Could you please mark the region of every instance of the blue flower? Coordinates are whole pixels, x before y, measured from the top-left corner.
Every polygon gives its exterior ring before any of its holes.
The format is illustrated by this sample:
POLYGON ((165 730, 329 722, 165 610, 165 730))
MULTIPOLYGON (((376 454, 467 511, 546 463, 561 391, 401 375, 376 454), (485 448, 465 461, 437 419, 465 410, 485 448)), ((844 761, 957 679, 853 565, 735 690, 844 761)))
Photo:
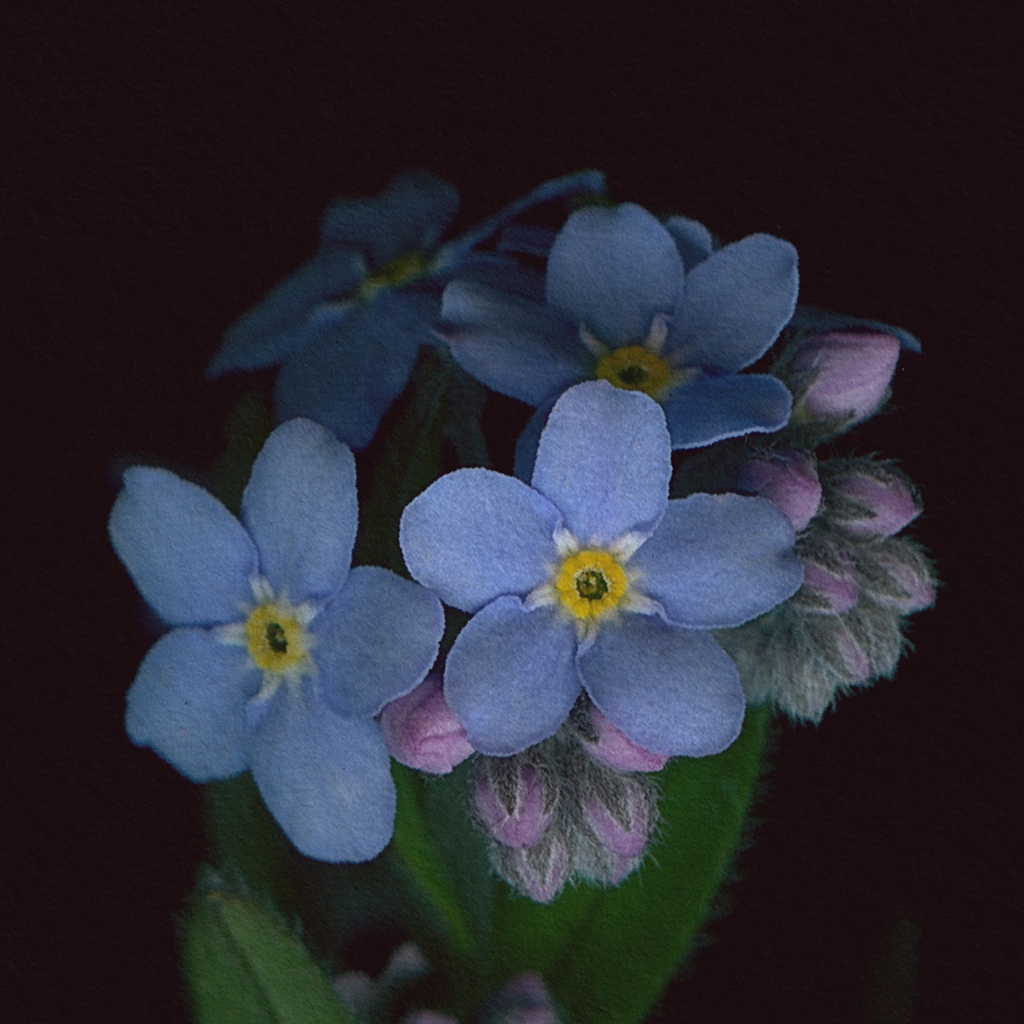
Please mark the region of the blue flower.
POLYGON ((531 484, 484 469, 463 469, 440 478, 406 507, 400 525, 400 543, 410 573, 448 604, 474 614, 450 648, 444 677, 445 697, 477 751, 507 757, 552 735, 562 724, 583 688, 600 711, 634 743, 657 754, 701 756, 721 751, 738 736, 745 702, 735 666, 707 630, 735 626, 756 617, 792 595, 801 586, 802 568, 793 551, 794 533, 784 514, 764 499, 702 494, 669 502, 670 444, 663 413, 650 397, 592 381, 569 389, 554 406, 540 441, 531 484))
POLYGON ((515 289, 522 272, 513 258, 472 249, 506 222, 532 206, 578 191, 601 191, 604 177, 596 172, 583 172, 547 182, 459 238, 441 245, 441 240, 458 209, 458 194, 452 185, 424 170, 399 174, 378 198, 340 199, 327 209, 320 228, 320 247, 314 258, 278 285, 228 330, 206 373, 212 378, 232 370, 253 370, 283 362, 275 390, 278 420, 304 416, 326 425, 357 451, 369 444, 384 413, 406 385, 421 344, 436 344, 431 328, 438 316, 441 290, 456 268, 476 280, 515 289))
POLYGON ((134 743, 149 746, 195 783, 227 778, 250 768, 266 804, 294 845, 305 855, 328 861, 364 861, 377 855, 391 838, 396 798, 382 736, 373 718, 385 704, 411 691, 424 678, 436 656, 443 627, 443 609, 434 595, 380 567, 349 568, 358 515, 352 451, 315 423, 297 418, 274 430, 254 464, 238 521, 211 494, 162 469, 130 467, 108 522, 112 544, 146 600, 171 630, 147 653, 128 695, 126 728, 134 743))
POLYGON ((792 398, 782 382, 768 375, 738 373, 765 353, 794 312, 797 290, 797 253, 788 242, 760 233, 712 252, 710 234, 695 221, 673 217, 665 226, 638 205, 624 204, 613 209, 590 207, 572 214, 554 240, 547 263, 545 305, 479 283, 455 279, 443 294, 441 331, 459 365, 489 387, 540 408, 541 419, 560 392, 586 379, 604 379, 620 388, 645 392, 663 405, 673 448, 695 447, 755 431, 772 432, 787 424, 792 398))

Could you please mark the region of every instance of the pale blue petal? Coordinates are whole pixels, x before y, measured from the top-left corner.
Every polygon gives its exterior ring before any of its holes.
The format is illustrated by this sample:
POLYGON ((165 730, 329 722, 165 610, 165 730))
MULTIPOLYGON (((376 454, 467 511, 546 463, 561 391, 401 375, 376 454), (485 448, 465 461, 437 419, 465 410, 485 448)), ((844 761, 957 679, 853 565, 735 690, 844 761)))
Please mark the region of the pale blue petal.
POLYGON ((251 768, 264 802, 294 846, 306 856, 329 862, 362 862, 377 856, 389 842, 393 830, 396 796, 389 769, 390 762, 378 726, 370 719, 342 719, 317 700, 308 686, 293 687, 282 685, 252 743, 251 768))
POLYGON ((665 227, 673 237, 682 260, 685 272, 689 274, 694 268, 710 256, 714 248, 713 238, 706 227, 695 220, 681 216, 674 216, 665 221, 665 227))
POLYGON ((257 569, 256 551, 246 531, 218 500, 206 491, 162 469, 136 466, 124 472, 124 486, 112 509, 108 526, 113 547, 145 599, 164 622, 170 625, 210 625, 241 620, 252 597, 250 581, 257 569))
POLYGON ((513 475, 524 482, 530 482, 532 479, 536 456, 541 436, 551 412, 559 396, 555 395, 539 406, 528 421, 516 443, 514 456, 513 475))
POLYGON ((578 327, 548 307, 480 285, 458 280, 447 286, 443 295, 439 333, 448 343, 454 359, 470 374, 496 391, 532 405, 538 405, 552 395, 592 375, 595 359, 579 340, 578 327))
POLYGON ((479 752, 494 756, 510 756, 554 734, 565 720, 579 693, 580 685, 573 660, 577 644, 574 624, 561 620, 552 608, 540 608, 529 613, 517 597, 502 597, 477 613, 459 634, 449 654, 445 672, 445 700, 466 729, 469 741, 479 752))
POLYGON ((515 258, 499 253, 474 251, 466 255, 459 263, 457 271, 457 280, 486 286, 507 294, 519 296, 544 305, 544 273, 536 268, 526 266, 515 258))
POLYGON ((721 373, 733 373, 753 363, 769 348, 793 314, 798 288, 797 251, 790 243, 769 235, 756 234, 718 250, 686 276, 683 300, 670 326, 665 352, 676 355, 683 364, 721 373))
POLYGON ((315 310, 322 305, 347 298, 358 286, 365 272, 363 259, 352 249, 320 254, 279 283, 259 303, 244 314, 228 329, 216 354, 206 370, 207 377, 214 378, 226 372, 238 370, 256 370, 282 361, 312 340, 316 332, 315 310))
POLYGON ((556 238, 549 257, 546 282, 547 302, 577 323, 584 323, 608 346, 614 348, 646 339, 655 314, 672 312, 680 299, 683 275, 682 264, 673 239, 654 216, 635 204, 623 204, 613 209, 589 207, 572 214, 556 238))
POLYGON ((640 547, 629 562, 629 570, 637 572, 636 589, 659 602, 668 620, 683 626, 701 629, 734 627, 757 617, 793 595, 803 582, 803 567, 793 550, 794 536, 792 526, 780 509, 765 499, 729 494, 698 494, 671 502, 653 535, 640 547))
POLYGON ((259 550, 261 572, 270 582, 275 593, 284 593, 293 603, 326 598, 340 586, 349 570, 358 517, 355 464, 351 450, 320 425, 306 419, 292 419, 273 431, 255 462, 242 501, 242 518, 259 550))
POLYGON ((634 743, 656 754, 700 757, 718 753, 730 745, 741 731, 745 702, 736 667, 719 645, 705 632, 672 626, 656 616, 626 615, 620 624, 600 628, 594 644, 577 659, 582 683, 596 706, 634 743))
POLYGON ((321 244, 326 248, 349 246, 359 249, 369 257, 373 267, 380 267, 408 252, 422 252, 432 250, 457 212, 460 197, 453 185, 425 170, 413 170, 395 176, 386 190, 375 197, 337 199, 326 211, 321 223, 321 244))
POLYGON ((754 374, 715 376, 701 374, 688 383, 676 388, 663 403, 664 410, 673 449, 699 447, 722 439, 741 436, 753 432, 773 432, 782 428, 789 421, 792 405, 792 395, 781 381, 768 375, 754 374))
POLYGON ((309 626, 314 639, 312 655, 319 670, 318 686, 321 696, 336 712, 349 717, 373 717, 387 704, 411 691, 423 680, 436 658, 445 623, 441 602, 423 587, 383 568, 365 566, 353 568, 341 590, 309 626))
POLYGON ((538 448, 531 485, 562 511, 567 529, 583 544, 606 544, 629 531, 651 531, 665 508, 671 469, 669 438, 661 408, 643 393, 618 389, 604 380, 582 383, 563 394, 550 414, 538 448))
POLYGON ((127 697, 126 730, 131 740, 139 746, 149 746, 186 777, 197 783, 230 777, 244 770, 247 766, 246 705, 259 689, 260 672, 250 666, 245 648, 221 644, 212 632, 198 629, 177 629, 163 636, 145 656, 127 697))
POLYGON ((448 604, 473 613, 503 594, 525 595, 549 578, 549 565, 557 559, 553 536, 561 518, 557 509, 541 495, 518 479, 480 468, 467 468, 450 473, 436 481, 406 507, 400 520, 399 541, 409 573, 448 604))
POLYGON ((421 344, 434 341, 429 329, 437 314, 438 300, 430 295, 388 289, 371 302, 359 305, 343 320, 325 328, 316 341, 286 363, 278 377, 275 396, 278 420, 305 417, 325 425, 356 451, 366 447, 372 439, 381 418, 406 385, 421 344))

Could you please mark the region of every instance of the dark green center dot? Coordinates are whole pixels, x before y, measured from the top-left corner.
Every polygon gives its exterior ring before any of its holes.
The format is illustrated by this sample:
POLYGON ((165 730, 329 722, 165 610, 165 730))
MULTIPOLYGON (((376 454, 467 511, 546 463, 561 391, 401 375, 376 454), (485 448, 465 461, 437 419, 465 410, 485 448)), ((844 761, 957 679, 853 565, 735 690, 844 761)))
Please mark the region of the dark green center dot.
POLYGON ((609 586, 604 576, 599 570, 591 569, 580 571, 575 580, 577 592, 580 598, 592 601, 600 600, 609 592, 609 586))
POLYGON ((644 384, 650 375, 648 369, 638 364, 631 364, 624 367, 618 372, 618 376, 621 382, 630 387, 638 387, 644 384))
POLYGON ((279 654, 283 654, 287 652, 288 646, 287 636, 283 627, 279 624, 275 622, 270 622, 266 628, 266 640, 272 651, 279 654))

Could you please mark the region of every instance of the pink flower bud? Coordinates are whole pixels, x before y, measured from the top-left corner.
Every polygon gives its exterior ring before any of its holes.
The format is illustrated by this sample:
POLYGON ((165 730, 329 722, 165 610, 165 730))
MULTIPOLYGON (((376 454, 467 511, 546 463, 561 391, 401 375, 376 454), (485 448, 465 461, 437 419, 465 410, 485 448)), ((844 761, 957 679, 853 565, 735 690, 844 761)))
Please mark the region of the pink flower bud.
POLYGON ((482 1017, 486 1024, 559 1024, 560 1019, 555 1009, 553 1000, 540 975, 534 972, 525 972, 512 979, 498 990, 482 1017))
POLYGON ((821 487, 813 461, 805 453, 798 451, 788 451, 778 455, 749 462, 740 473, 738 484, 740 490, 751 492, 770 501, 783 511, 797 532, 805 528, 817 512, 821 501, 821 487))
POLYGON ((860 589, 855 567, 847 556, 841 555, 844 569, 836 574, 815 563, 804 563, 804 586, 816 596, 828 603, 828 608, 819 609, 827 614, 840 614, 854 608, 858 603, 860 589))
POLYGON ((904 541, 896 539, 881 543, 872 551, 876 563, 905 591, 905 595, 877 594, 875 599, 905 614, 919 611, 929 607, 936 599, 936 585, 934 572, 927 560, 913 547, 904 541))
POLYGON ((889 537, 901 530, 920 514, 921 510, 908 483, 892 472, 886 472, 883 479, 875 476, 859 473, 840 480, 834 487, 838 495, 868 510, 872 515, 863 518, 843 515, 840 508, 831 517, 850 533, 859 536, 876 536, 889 537))
POLYGON ((554 816, 554 801, 549 798, 548 788, 544 775, 529 764, 516 764, 511 767, 514 774, 511 779, 499 783, 484 773, 477 781, 473 793, 474 804, 482 824, 497 841, 508 847, 520 849, 533 846, 546 831, 554 816))
POLYGON ((431 1010, 415 1010, 405 1016, 402 1020, 402 1024, 461 1024, 457 1019, 447 1014, 431 1010))
MULTIPOLYGON (((851 682, 860 683, 867 681, 874 673, 874 669, 870 660, 847 627, 843 626, 835 632, 834 643, 843 661, 851 682)), ((841 620, 828 620, 835 621, 837 625, 841 625, 841 620)))
POLYGON ((651 752, 633 743, 605 716, 594 706, 590 707, 590 720, 597 737, 596 743, 585 742, 584 746, 590 755, 605 764, 622 771, 642 771, 646 772, 659 771, 668 762, 668 757, 651 752))
POLYGON ((520 887, 537 902, 549 903, 561 892, 571 872, 570 856, 562 836, 548 834, 530 849, 510 851, 514 862, 514 870, 520 887))
POLYGON ((889 334, 851 330, 831 332, 811 337, 802 345, 791 365, 796 376, 809 375, 811 379, 801 403, 803 413, 817 419, 853 416, 853 422, 860 422, 874 413, 884 399, 897 364, 900 344, 897 338, 889 334))
POLYGON ((588 822, 597 838, 603 845, 621 858, 634 859, 642 854, 650 837, 654 824, 647 794, 635 779, 621 778, 611 801, 606 798, 611 794, 592 793, 583 800, 583 807, 588 822))
POLYGON ((464 728, 444 700, 441 676, 437 673, 430 673, 416 689, 386 706, 381 714, 381 723, 385 744, 391 755, 402 764, 434 774, 446 774, 473 752, 464 728))

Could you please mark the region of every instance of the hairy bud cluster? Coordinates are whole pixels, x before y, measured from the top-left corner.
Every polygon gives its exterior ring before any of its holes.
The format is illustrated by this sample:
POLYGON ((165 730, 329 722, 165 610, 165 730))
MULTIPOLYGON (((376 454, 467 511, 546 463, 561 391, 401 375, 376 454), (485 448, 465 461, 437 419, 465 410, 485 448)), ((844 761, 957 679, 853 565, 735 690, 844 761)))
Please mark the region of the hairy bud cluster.
MULTIPOLYGON (((821 495, 817 511, 799 527, 795 550, 805 566, 804 585, 792 599, 744 626, 715 634, 737 664, 749 703, 772 701, 793 718, 817 722, 839 694, 879 678, 891 677, 904 646, 905 616, 933 604, 937 583, 934 567, 915 540, 894 536, 920 514, 921 506, 912 482, 890 462, 865 457, 822 461, 815 467, 821 495)), ((785 472, 789 482, 796 455, 759 460, 741 474, 741 480, 791 514, 775 495, 793 492, 774 479, 785 472)), ((800 453, 799 464, 807 480, 811 458, 800 453)), ((813 490, 807 481, 804 492, 813 490)))
POLYGON ((649 779, 635 771, 626 771, 608 762, 634 761, 656 771, 666 760, 632 744, 624 737, 608 738, 614 728, 583 696, 565 725, 554 737, 509 758, 479 757, 472 766, 469 790, 469 813, 474 822, 489 835, 491 865, 515 889, 541 903, 551 902, 571 878, 606 884, 619 884, 639 865, 658 821, 656 790, 649 779))

